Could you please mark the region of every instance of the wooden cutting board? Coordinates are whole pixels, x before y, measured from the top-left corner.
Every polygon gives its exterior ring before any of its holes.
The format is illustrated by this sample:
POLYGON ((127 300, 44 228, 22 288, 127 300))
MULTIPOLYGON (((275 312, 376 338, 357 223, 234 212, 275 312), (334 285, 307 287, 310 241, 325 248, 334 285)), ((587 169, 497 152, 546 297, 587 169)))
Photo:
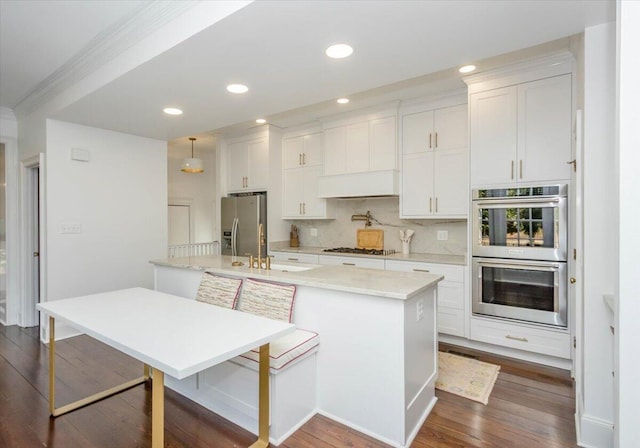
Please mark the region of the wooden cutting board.
POLYGON ((370 249, 383 250, 384 246, 384 231, 375 229, 357 229, 357 248, 362 249, 370 249))

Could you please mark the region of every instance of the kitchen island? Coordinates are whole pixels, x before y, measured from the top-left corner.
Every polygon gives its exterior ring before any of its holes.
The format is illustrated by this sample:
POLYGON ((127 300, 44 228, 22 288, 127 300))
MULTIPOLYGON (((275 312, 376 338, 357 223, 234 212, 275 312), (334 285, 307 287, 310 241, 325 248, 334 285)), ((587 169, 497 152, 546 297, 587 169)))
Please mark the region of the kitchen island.
MULTIPOLYGON (((155 267, 155 285, 157 290, 195 299, 202 271, 207 271, 230 277, 251 278, 296 285, 296 295, 292 321, 297 327, 320 333, 320 347, 315 358, 315 407, 307 418, 317 412, 394 446, 408 447, 436 402, 434 388, 437 372, 436 286, 443 276, 418 272, 392 272, 352 267, 293 264, 274 264, 269 271, 247 267, 248 258, 224 256, 204 256, 151 261, 155 267), (231 266, 234 261, 243 261, 245 266, 231 266)), ((255 433, 255 428, 232 412, 223 414, 218 407, 217 412, 255 433)), ((282 443, 284 435, 271 439, 276 443, 282 443)), ((285 435, 292 432, 304 423, 303 419, 285 435)))

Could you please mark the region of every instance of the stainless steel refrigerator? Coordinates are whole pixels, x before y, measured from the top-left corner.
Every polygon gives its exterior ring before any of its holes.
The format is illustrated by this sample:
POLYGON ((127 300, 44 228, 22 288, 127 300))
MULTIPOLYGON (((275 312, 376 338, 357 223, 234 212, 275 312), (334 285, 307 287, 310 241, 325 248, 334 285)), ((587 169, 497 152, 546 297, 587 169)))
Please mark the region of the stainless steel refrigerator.
POLYGON ((253 195, 233 196, 221 198, 222 255, 244 256, 247 254, 258 255, 258 227, 262 223, 265 237, 261 250, 264 257, 267 253, 267 223, 266 194, 257 194, 253 195))

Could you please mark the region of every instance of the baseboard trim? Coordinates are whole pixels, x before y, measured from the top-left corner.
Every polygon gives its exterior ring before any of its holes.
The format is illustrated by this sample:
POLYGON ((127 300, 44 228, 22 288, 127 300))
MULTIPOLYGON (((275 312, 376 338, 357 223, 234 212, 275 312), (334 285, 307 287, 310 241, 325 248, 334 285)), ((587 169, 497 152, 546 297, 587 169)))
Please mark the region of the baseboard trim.
POLYGON ((587 414, 580 415, 580 412, 576 412, 575 416, 576 422, 576 437, 578 446, 586 448, 614 448, 614 427, 613 423, 587 414))

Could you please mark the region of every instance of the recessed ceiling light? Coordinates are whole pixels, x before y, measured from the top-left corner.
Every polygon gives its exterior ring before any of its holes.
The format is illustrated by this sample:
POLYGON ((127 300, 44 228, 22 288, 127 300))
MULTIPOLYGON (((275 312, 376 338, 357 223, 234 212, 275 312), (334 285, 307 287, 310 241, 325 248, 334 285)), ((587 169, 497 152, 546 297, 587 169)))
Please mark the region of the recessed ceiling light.
POLYGON ((249 89, 246 85, 238 84, 231 84, 226 87, 226 88, 229 92, 238 94, 242 93, 246 93, 249 89))
POLYGON ((461 67, 459 69, 460 74, 461 73, 469 73, 477 69, 475 65, 466 65, 461 67))
POLYGON ((327 56, 331 58, 338 59, 345 58, 349 56, 353 53, 353 48, 346 44, 335 44, 327 48, 325 52, 327 56))
POLYGON ((169 115, 179 115, 183 114, 183 111, 177 108, 169 107, 163 109, 163 112, 169 115))
POLYGON ((341 104, 345 104, 349 103, 350 100, 347 98, 339 98, 337 101, 337 103, 341 104))
POLYGON ((266 123, 266 119, 262 118, 258 118, 260 119, 256 119, 256 123, 260 124, 264 124, 266 123))

